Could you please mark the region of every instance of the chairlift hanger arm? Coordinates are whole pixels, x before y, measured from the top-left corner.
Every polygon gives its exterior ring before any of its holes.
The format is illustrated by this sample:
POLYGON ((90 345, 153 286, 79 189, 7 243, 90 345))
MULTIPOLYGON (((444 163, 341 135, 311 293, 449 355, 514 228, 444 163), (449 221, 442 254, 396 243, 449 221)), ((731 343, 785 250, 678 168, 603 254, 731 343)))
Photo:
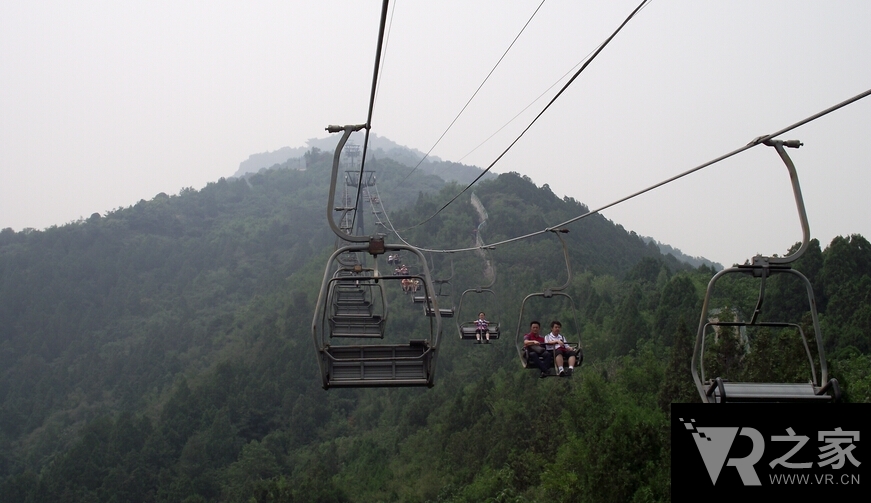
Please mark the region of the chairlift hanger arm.
POLYGON ((797 140, 789 140, 785 141, 781 140, 768 139, 763 142, 766 146, 773 146, 785 164, 789 173, 802 230, 802 239, 801 244, 798 250, 791 254, 783 257, 772 257, 768 260, 774 264, 786 264, 791 263, 800 258, 809 246, 810 234, 808 221, 797 173, 794 163, 786 152, 784 147, 793 148, 800 148, 803 144, 797 140))
MULTIPOLYGON (((496 274, 495 267, 491 251, 493 249, 486 247, 482 247, 481 252, 484 257, 484 262, 485 268, 489 263, 489 267, 492 272, 489 283, 485 285, 479 286, 476 287, 476 291, 490 289, 494 286, 496 279, 496 274)), ((486 278, 486 268, 485 270, 485 280, 486 278)))
POLYGON ((570 262, 568 247, 562 235, 569 232, 569 230, 564 228, 550 228, 546 230, 554 233, 560 241, 562 245, 567 272, 567 279, 565 284, 559 287, 556 287, 545 289, 551 291, 563 291, 569 286, 572 280, 572 270, 570 262))
POLYGON ((367 127, 366 123, 357 125, 349 125, 343 126, 331 125, 326 128, 327 132, 332 133, 343 132, 343 136, 338 143, 334 155, 328 199, 327 210, 327 219, 331 229, 341 239, 352 242, 366 242, 370 238, 363 236, 356 236, 349 234, 345 234, 336 224, 333 218, 332 213, 335 206, 335 195, 339 165, 341 153, 347 141, 352 133, 358 131, 367 127))

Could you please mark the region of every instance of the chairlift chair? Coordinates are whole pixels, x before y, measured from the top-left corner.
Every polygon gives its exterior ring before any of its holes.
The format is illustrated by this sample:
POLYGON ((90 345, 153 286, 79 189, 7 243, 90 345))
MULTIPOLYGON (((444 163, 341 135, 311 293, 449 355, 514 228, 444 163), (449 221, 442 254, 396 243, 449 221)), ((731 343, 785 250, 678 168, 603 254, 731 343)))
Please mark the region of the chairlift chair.
POLYGON ((704 299, 691 367, 691 372, 702 401, 706 403, 749 402, 826 402, 840 400, 840 389, 837 380, 829 377, 815 299, 811 283, 803 274, 791 267, 792 263, 802 256, 809 244, 809 227, 796 169, 783 147, 797 148, 803 145, 797 141, 768 140, 764 144, 774 147, 787 167, 790 176, 803 234, 800 248, 786 257, 769 257, 758 255, 746 264, 726 269, 714 275, 708 285, 704 299), (790 327, 796 329, 801 337, 810 367, 807 383, 779 383, 733 382, 719 376, 712 379, 706 379, 703 360, 706 335, 710 327, 790 327), (817 379, 816 367, 803 329, 799 324, 786 322, 763 322, 758 319, 764 298, 766 280, 773 274, 787 274, 798 278, 806 289, 822 379, 817 379), (710 303, 715 284, 721 277, 732 274, 748 274, 760 279, 760 288, 756 306, 750 321, 722 322, 709 320, 710 303))
MULTIPOLYGON (((377 270, 367 271, 360 275, 350 276, 329 273, 329 269, 338 254, 348 248, 363 249, 369 245, 351 245, 335 252, 328 263, 318 300, 313 325, 313 338, 318 351, 323 387, 327 389, 341 387, 372 387, 433 386, 436 352, 441 331, 441 317, 436 315, 431 322, 429 334, 414 334, 418 337, 407 339, 407 343, 385 342, 374 343, 375 340, 385 340, 389 332, 388 316, 389 310, 384 292, 384 283, 400 281, 408 276, 380 275, 377 270)), ((431 280, 425 275, 411 276, 420 280, 425 289, 432 291, 431 280)), ((405 245, 385 245, 386 249, 405 245)))
MULTIPOLYGON (((463 317, 463 302, 467 297, 472 298, 476 296, 483 296, 477 298, 489 298, 493 300, 492 305, 497 306, 497 297, 495 291, 491 289, 495 283, 495 272, 493 272, 489 284, 465 290, 461 295, 457 308, 456 315, 458 332, 461 339, 468 340, 477 340, 477 327, 475 321, 470 321, 462 322, 458 320, 469 319, 469 317, 463 317)), ((490 340, 499 339, 501 332, 500 324, 495 321, 489 321, 488 330, 490 340)), ((475 315, 480 312, 484 311, 487 317, 498 319, 498 315, 494 315, 493 313, 487 314, 487 310, 483 310, 479 308, 475 315)))
POLYGON ((424 309, 426 316, 431 317, 435 316, 435 310, 439 309, 440 316, 444 318, 450 318, 454 317, 455 311, 453 305, 443 308, 437 308, 437 303, 433 302, 433 298, 446 297, 452 301, 453 295, 452 296, 453 288, 451 282, 454 275, 454 266, 452 258, 451 261, 451 273, 449 277, 441 279, 434 279, 433 282, 435 289, 435 295, 432 297, 426 295, 422 296, 414 296, 412 300, 418 303, 424 303, 424 309))
POLYGON ((365 267, 360 263, 353 265, 340 261, 340 257, 369 254, 374 257, 387 253, 405 252, 417 256, 422 264, 427 261, 419 250, 411 246, 385 243, 383 237, 359 236, 351 234, 349 229, 340 228, 332 218, 338 174, 339 158, 345 143, 352 132, 362 129, 365 125, 350 126, 331 126, 326 129, 330 132, 344 132, 335 150, 327 207, 327 221, 334 233, 348 244, 334 251, 327 262, 312 322, 312 335, 324 388, 365 387, 433 386, 437 352, 442 329, 442 321, 433 283, 427 268, 421 274, 408 276, 382 275, 376 259, 372 268, 365 267), (389 327, 387 318, 390 311, 384 292, 384 283, 397 282, 409 277, 417 278, 423 287, 425 295, 431 297, 435 312, 428 322, 429 334, 417 333, 404 335, 406 342, 388 342, 389 327), (335 340, 349 341, 335 345, 335 340))
MULTIPOLYGON (((496 294, 493 290, 488 288, 477 287, 465 290, 462 294, 457 309, 457 319, 468 319, 462 317, 462 312, 463 300, 470 294, 490 295, 494 300, 493 304, 495 305, 496 294)), ((457 324, 460 338, 466 340, 473 340, 477 339, 476 332, 477 328, 474 320, 463 322, 458 321, 457 324)), ((488 327, 489 337, 491 340, 500 338, 501 332, 500 324, 495 321, 489 321, 488 327)))
MULTIPOLYGON (((516 346, 518 355, 523 368, 537 370, 537 367, 531 364, 527 350, 524 346, 524 341, 525 329, 523 325, 525 312, 527 307, 527 303, 530 299, 537 298, 551 299, 555 297, 561 297, 568 300, 571 310, 576 329, 580 331, 580 324, 578 323, 577 312, 573 298, 568 294, 563 291, 570 285, 572 278, 572 273, 567 246, 561 234, 569 232, 567 229, 548 229, 555 234, 562 244, 567 271, 567 278, 566 283, 558 287, 547 288, 542 292, 529 294, 523 300, 521 304, 517 329, 516 334, 516 346)), ((569 345, 578 352, 576 366, 580 367, 583 361, 584 357, 582 346, 580 340, 580 333, 578 333, 578 342, 569 342, 569 345)))

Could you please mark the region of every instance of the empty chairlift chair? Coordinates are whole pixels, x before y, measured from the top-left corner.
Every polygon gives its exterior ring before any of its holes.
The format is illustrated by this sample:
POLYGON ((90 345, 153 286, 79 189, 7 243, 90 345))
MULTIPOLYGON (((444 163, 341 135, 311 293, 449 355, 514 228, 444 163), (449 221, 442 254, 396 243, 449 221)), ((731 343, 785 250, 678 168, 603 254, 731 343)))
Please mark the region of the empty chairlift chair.
POLYGON ((343 147, 351 133, 364 127, 364 125, 342 127, 330 126, 327 131, 344 133, 336 148, 327 205, 327 219, 332 230, 346 245, 336 250, 328 259, 312 322, 312 335, 324 388, 357 387, 432 386, 442 325, 432 281, 428 269, 421 275, 402 276, 381 274, 377 267, 377 257, 381 254, 403 252, 417 256, 421 264, 427 261, 419 250, 411 246, 385 244, 383 238, 351 235, 349 226, 339 227, 332 217, 337 181, 339 158, 343 147), (428 323, 428 332, 420 330, 412 333, 391 333, 388 317, 390 311, 385 294, 385 283, 399 285, 402 279, 410 277, 417 279, 423 288, 424 295, 432 298, 436 311, 428 323), (376 258, 374 267, 370 268, 347 257, 367 254, 376 258))
MULTIPOLYGON (((408 276, 380 275, 377 270, 368 271, 363 274, 348 276, 325 273, 313 324, 313 336, 318 352, 324 388, 357 387, 431 386, 433 382, 436 352, 441 331, 441 316, 435 316, 429 323, 429 332, 412 334, 402 342, 386 342, 389 333, 388 306, 384 297, 385 283, 398 282, 408 276)), ((411 276, 420 280, 425 291, 432 292, 432 284, 428 276, 411 276)), ((389 249, 402 245, 387 245, 384 249, 389 249)), ((370 245, 349 245, 362 248, 370 245)), ((401 246, 405 251, 411 247, 401 246)))
POLYGON ((413 298, 413 302, 424 303, 425 316, 434 317, 437 308, 442 318, 452 318, 455 312, 453 306, 445 307, 437 307, 437 304, 443 304, 448 305, 452 303, 452 287, 451 283, 454 273, 453 261, 451 261, 451 275, 447 278, 433 280, 435 291, 435 296, 430 295, 416 296, 413 298), (433 301, 438 298, 438 302, 433 301))
POLYGON ((331 306, 332 310, 328 319, 331 338, 383 338, 384 326, 386 319, 384 311, 386 303, 381 282, 375 282, 371 276, 358 273, 349 275, 347 269, 339 269, 330 281, 328 288, 330 294, 328 302, 331 306), (377 305, 378 313, 374 312, 377 305))
POLYGON ((790 255, 783 257, 756 256, 747 264, 723 270, 713 276, 708 285, 703 305, 693 356, 691 372, 701 398, 705 403, 750 402, 823 402, 836 401, 841 397, 837 379, 829 379, 825 354, 813 290, 809 281, 803 274, 791 268, 791 264, 805 252, 809 243, 809 228, 796 170, 784 147, 798 148, 802 144, 796 141, 769 140, 764 143, 774 147, 786 165, 789 172, 803 233, 803 238, 799 249, 790 255), (749 327, 759 327, 775 329, 790 328, 799 333, 809 364, 807 381, 803 383, 755 382, 732 382, 720 376, 706 380, 704 365, 705 340, 712 328, 745 329, 749 327), (803 329, 798 323, 774 321, 769 323, 760 320, 767 278, 775 274, 788 275, 798 279, 806 290, 813 328, 813 340, 816 345, 821 378, 819 381, 815 362, 803 329), (745 274, 759 279, 760 283, 758 299, 750 321, 722 321, 710 319, 710 303, 716 282, 724 275, 745 274))

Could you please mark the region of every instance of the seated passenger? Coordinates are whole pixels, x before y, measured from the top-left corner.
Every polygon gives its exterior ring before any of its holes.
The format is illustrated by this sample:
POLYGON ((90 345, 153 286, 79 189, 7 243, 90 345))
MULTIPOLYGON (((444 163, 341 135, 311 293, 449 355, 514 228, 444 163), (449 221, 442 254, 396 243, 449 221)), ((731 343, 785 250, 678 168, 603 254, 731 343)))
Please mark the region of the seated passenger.
POLYGON ((561 328, 561 324, 558 320, 551 323, 551 333, 545 337, 546 349, 550 350, 554 350, 556 364, 558 368, 558 375, 561 377, 572 375, 578 354, 575 350, 568 345, 565 338, 560 334, 561 328), (568 369, 564 369, 563 364, 566 357, 568 360, 568 369))
POLYGON ((475 322, 476 332, 475 332, 477 344, 482 344, 482 336, 486 337, 485 338, 485 343, 490 344, 489 323, 485 318, 485 313, 480 311, 478 318, 475 322))
POLYGON ((536 366, 540 369, 541 373, 539 377, 543 378, 548 376, 553 365, 553 353, 544 348, 545 340, 539 333, 541 324, 537 321, 532 321, 530 325, 530 332, 524 336, 524 348, 527 353, 527 359, 531 364, 536 366))

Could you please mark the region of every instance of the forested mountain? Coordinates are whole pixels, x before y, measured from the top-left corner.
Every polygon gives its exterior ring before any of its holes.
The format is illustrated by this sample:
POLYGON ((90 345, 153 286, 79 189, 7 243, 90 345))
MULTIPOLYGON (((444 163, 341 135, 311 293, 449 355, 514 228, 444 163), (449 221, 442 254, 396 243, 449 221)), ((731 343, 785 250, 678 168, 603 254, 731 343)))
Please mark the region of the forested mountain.
POLYGON ((661 243, 650 237, 641 236, 645 242, 652 242, 656 244, 663 255, 673 255, 679 260, 687 263, 694 267, 698 267, 702 265, 718 270, 723 270, 723 265, 722 264, 708 260, 703 257, 693 257, 686 255, 680 250, 664 243, 661 243))
MULTIPOLYGON (((567 290, 577 304, 578 327, 569 305, 535 307, 543 322, 559 317, 585 345, 587 361, 572 378, 539 379, 519 365, 514 340, 520 302, 529 293, 566 282, 566 267, 558 241, 548 234, 492 250, 498 300, 487 308, 505 326, 503 338, 487 346, 461 341, 449 323, 442 341, 434 388, 322 390, 311 333, 312 316, 324 265, 336 239, 324 222, 331 153, 310 151, 303 171, 292 165, 165 195, 73 224, 32 232, 0 231, 0 501, 243 501, 666 501, 670 499, 669 403, 699 400, 687 369, 703 293, 713 269, 687 266, 599 215, 573 223, 567 237, 574 274, 567 290)), ((511 172, 479 184, 474 191, 490 215, 485 226, 467 197, 418 227, 461 188, 430 175, 402 180, 409 168, 379 157, 366 166, 378 172, 379 195, 394 225, 410 243, 440 249, 470 246, 479 235, 488 244, 551 226, 587 211, 585 206, 511 172)), ((816 240, 798 265, 816 288, 831 371, 842 383, 847 401, 870 401, 871 246, 862 236, 836 238, 824 251, 816 240)), ((803 380, 806 373, 789 334, 759 334, 762 350, 734 347, 728 363, 710 355, 710 366, 724 375, 803 380)), ((483 259, 469 252, 431 258, 435 276, 452 274, 453 303, 463 290, 483 283, 483 259)), ((799 289, 773 278, 764 316, 807 320, 799 289)), ((714 304, 739 317, 752 311, 757 295, 752 278, 724 281, 714 304)), ((375 228, 372 213, 365 215, 367 229, 375 228)), ((405 300, 400 292, 390 291, 391 299, 405 300)))
MULTIPOLYGON (((437 176, 444 180, 468 184, 484 171, 480 167, 445 161, 435 156, 426 156, 420 151, 403 146, 373 133, 370 137, 367 155, 367 165, 378 159, 389 159, 406 168, 403 176, 414 170, 420 173, 437 176)), ((300 169, 305 167, 305 155, 313 151, 334 152, 338 140, 334 135, 324 138, 307 140, 307 146, 295 148, 284 147, 275 151, 253 154, 239 165, 234 177, 240 177, 279 165, 300 169)), ((364 140, 364 133, 358 132, 351 135, 349 143, 360 146, 364 140)), ((484 179, 496 178, 494 174, 486 173, 484 179)))

